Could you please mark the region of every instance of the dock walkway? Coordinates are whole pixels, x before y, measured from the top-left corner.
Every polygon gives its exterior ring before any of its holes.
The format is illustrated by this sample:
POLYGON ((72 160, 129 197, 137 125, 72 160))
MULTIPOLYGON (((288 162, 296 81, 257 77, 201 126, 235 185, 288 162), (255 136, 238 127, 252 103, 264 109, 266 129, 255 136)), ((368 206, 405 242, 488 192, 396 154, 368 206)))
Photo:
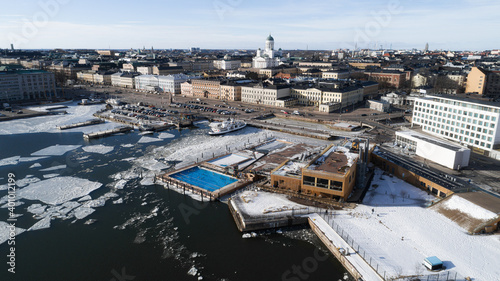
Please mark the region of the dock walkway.
POLYGON ((71 124, 67 125, 59 126, 56 127, 60 130, 63 130, 80 127, 93 125, 105 123, 105 121, 100 119, 94 119, 92 120, 88 120, 88 121, 71 124))
POLYGON ((347 242, 333 229, 330 226, 325 220, 316 213, 308 215, 308 218, 310 227, 330 251, 344 266, 356 280, 373 281, 382 281, 384 280, 347 242))
POLYGON ((86 134, 83 135, 83 138, 88 140, 91 139, 103 137, 113 135, 113 134, 129 132, 129 131, 133 130, 133 127, 124 126, 126 127, 121 127, 109 130, 98 132, 86 134))

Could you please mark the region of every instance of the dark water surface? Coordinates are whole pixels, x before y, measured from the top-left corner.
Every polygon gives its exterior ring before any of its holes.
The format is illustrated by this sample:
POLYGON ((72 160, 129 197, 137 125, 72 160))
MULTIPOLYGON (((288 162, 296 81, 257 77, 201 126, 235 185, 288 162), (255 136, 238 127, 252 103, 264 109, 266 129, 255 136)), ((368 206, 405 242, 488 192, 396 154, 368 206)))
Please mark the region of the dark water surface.
MULTIPOLYGON (((25 232, 16 237, 16 274, 8 273, 7 256, 10 247, 6 242, 0 245, 0 280, 197 280, 201 276, 205 280, 337 280, 343 278, 345 271, 332 255, 324 258, 327 252, 309 229, 295 229, 276 233, 272 231, 259 233, 257 238, 244 239, 237 229, 226 205, 220 202, 202 203, 159 185, 141 186, 138 178, 128 182, 124 189, 114 191, 120 196, 107 201, 105 206, 95 208, 95 212, 82 220, 68 219, 52 219, 50 229, 25 232), (188 271, 194 267, 199 274, 195 276, 188 275, 188 271), (114 205, 112 201, 122 197, 124 203, 114 205), (94 224, 83 224, 89 219, 95 219, 94 224)), ((110 137, 85 143, 81 133, 40 133, 0 136, 0 159, 15 156, 29 157, 31 153, 55 144, 89 145, 100 144, 115 146, 114 151, 104 155, 85 152, 80 148, 60 156, 54 156, 32 162, 21 162, 14 166, 0 166, 0 185, 7 183, 7 173, 14 172, 18 180, 30 175, 43 179, 44 174, 59 173, 63 176, 72 176, 102 183, 102 187, 90 194, 94 199, 105 193, 113 190, 107 185, 115 181, 110 175, 127 170, 132 166, 131 162, 118 160, 130 157, 140 157, 153 146, 167 145, 171 142, 178 141, 197 130, 183 130, 182 132, 170 131, 177 137, 152 144, 136 144, 141 137, 135 133, 110 137), (29 167, 38 161, 43 168, 60 165, 67 165, 66 170, 43 172, 29 167), (131 148, 120 147, 122 143, 131 143, 135 146, 131 148), (77 160, 88 155, 87 159, 77 160)), ((37 221, 26 210, 30 205, 41 202, 21 199, 24 204, 16 207, 16 212, 22 214, 15 226, 27 229, 37 221)), ((8 213, 6 208, 0 208, 0 221, 7 221, 8 213)), ((1 190, 0 197, 7 194, 7 190, 1 190)))

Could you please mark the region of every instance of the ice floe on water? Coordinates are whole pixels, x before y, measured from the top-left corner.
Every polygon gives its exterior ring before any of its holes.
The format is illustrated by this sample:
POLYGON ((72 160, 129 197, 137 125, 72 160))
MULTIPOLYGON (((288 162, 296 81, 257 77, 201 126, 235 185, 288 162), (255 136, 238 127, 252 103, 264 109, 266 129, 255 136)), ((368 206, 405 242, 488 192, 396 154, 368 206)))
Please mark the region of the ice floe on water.
MULTIPOLYGON (((50 115, 30 118, 13 120, 1 122, 0 127, 0 135, 6 135, 45 132, 85 132, 98 131, 115 128, 122 125, 115 123, 109 122, 92 126, 82 127, 61 131, 56 127, 58 126, 87 121, 94 118, 93 114, 106 106, 102 104, 97 105, 79 106, 74 102, 65 104, 69 107, 63 109, 68 113, 63 115, 50 115)), ((36 106, 28 108, 31 110, 40 111, 46 111, 47 106, 36 106)))
POLYGON ((113 204, 122 204, 123 202, 123 198, 120 198, 114 201, 113 200, 113 204))
POLYGON ((106 154, 114 150, 114 146, 107 146, 100 144, 98 145, 86 146, 82 148, 85 151, 91 153, 106 154))
POLYGON ((83 206, 76 208, 74 214, 77 219, 82 219, 88 216, 94 212, 96 210, 94 209, 89 207, 83 206))
POLYGON ((46 174, 42 176, 46 179, 47 179, 59 176, 61 174, 53 173, 51 174, 46 174))
POLYGON ((27 211, 35 215, 40 215, 44 213, 47 207, 46 205, 42 205, 37 203, 30 205, 27 209, 27 211))
POLYGON ((19 190, 17 196, 19 198, 25 198, 31 200, 38 200, 48 204, 55 205, 63 203, 73 199, 81 197, 86 195, 102 186, 102 183, 94 182, 88 180, 74 177, 56 177, 29 184, 26 188, 19 190))
POLYGON ((48 168, 40 169, 39 171, 43 172, 52 171, 64 169, 68 168, 67 167, 67 165, 56 165, 58 166, 53 166, 48 168))
POLYGON ((48 216, 44 218, 35 223, 35 224, 28 229, 28 231, 32 231, 39 230, 43 229, 50 228, 50 224, 51 218, 52 217, 48 216))
POLYGON ((158 138, 162 139, 175 138, 175 135, 169 133, 163 132, 159 134, 158 137, 158 138))
POLYGON ((81 202, 90 200, 93 198, 89 195, 85 195, 87 196, 84 196, 79 199, 78 198, 78 202, 81 202))
POLYGON ((134 144, 121 144, 122 147, 129 148, 134 147, 134 144))
POLYGON ((114 184, 114 188, 119 189, 123 189, 128 181, 123 179, 120 180, 114 184))
POLYGON ((44 159, 50 157, 48 156, 33 156, 35 157, 31 156, 33 157, 21 157, 19 160, 19 162, 30 162, 39 160, 44 159))
POLYGON ((150 143, 155 142, 162 141, 164 140, 160 138, 156 138, 144 136, 142 137, 140 138, 142 139, 139 139, 138 143, 150 143))
MULTIPOLYGON (((10 238, 12 227, 11 229, 10 224, 2 221, 0 221, 0 245, 9 239, 9 236, 10 238)), ((25 229, 19 228, 16 227, 15 230, 14 229, 16 235, 18 235, 25 231, 25 229)))
POLYGON ((82 146, 80 145, 60 145, 56 144, 56 145, 51 146, 40 150, 33 153, 31 153, 31 155, 36 156, 61 156, 68 152, 76 149, 82 146))
POLYGON ((24 178, 16 181, 17 188, 18 187, 24 187, 32 183, 39 182, 40 180, 39 178, 35 177, 33 176, 35 175, 28 175, 24 178))
POLYGON ((38 168, 43 166, 39 163, 35 163, 28 168, 38 168))
POLYGON ((22 157, 20 156, 12 156, 14 157, 5 158, 0 160, 0 166, 3 166, 14 165, 18 164, 19 160, 22 157))

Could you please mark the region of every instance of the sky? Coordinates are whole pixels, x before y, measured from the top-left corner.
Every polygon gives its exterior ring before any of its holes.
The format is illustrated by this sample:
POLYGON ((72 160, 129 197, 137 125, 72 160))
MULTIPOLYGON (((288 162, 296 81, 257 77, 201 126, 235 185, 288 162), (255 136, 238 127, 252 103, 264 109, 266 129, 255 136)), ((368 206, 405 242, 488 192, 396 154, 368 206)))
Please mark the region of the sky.
POLYGON ((190 0, 178 1, 84 0, 30 0, 14 1, 0 0, 0 36, 0 48, 9 48, 13 42, 15 48, 30 49, 73 48, 106 49, 154 48, 159 49, 185 49, 198 46, 203 49, 251 49, 264 48, 266 37, 271 33, 275 40, 275 48, 292 49, 326 50, 363 48, 423 49, 428 42, 431 50, 483 50, 500 48, 500 16, 500 0, 418 0, 414 1, 394 0, 335 0, 325 1, 311 0, 307 1, 289 0, 276 1, 246 0, 190 0))

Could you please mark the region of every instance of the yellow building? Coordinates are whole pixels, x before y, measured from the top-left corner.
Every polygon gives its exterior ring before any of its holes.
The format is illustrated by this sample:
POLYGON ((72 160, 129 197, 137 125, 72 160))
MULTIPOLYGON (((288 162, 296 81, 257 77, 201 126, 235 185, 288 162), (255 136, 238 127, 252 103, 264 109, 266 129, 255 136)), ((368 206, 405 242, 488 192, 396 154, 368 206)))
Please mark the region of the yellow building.
POLYGON ((241 101, 241 85, 239 85, 232 83, 228 83, 220 86, 220 95, 221 99, 228 101, 241 101))
POLYGON ((220 97, 220 81, 216 80, 196 79, 192 81, 192 88, 193 96, 196 97, 201 97, 215 99, 219 99, 220 97))
POLYGON ((477 67, 472 67, 472 69, 468 75, 467 77, 466 92, 467 93, 477 93, 481 95, 483 95, 485 91, 486 85, 487 74, 485 70, 481 68, 477 67))

